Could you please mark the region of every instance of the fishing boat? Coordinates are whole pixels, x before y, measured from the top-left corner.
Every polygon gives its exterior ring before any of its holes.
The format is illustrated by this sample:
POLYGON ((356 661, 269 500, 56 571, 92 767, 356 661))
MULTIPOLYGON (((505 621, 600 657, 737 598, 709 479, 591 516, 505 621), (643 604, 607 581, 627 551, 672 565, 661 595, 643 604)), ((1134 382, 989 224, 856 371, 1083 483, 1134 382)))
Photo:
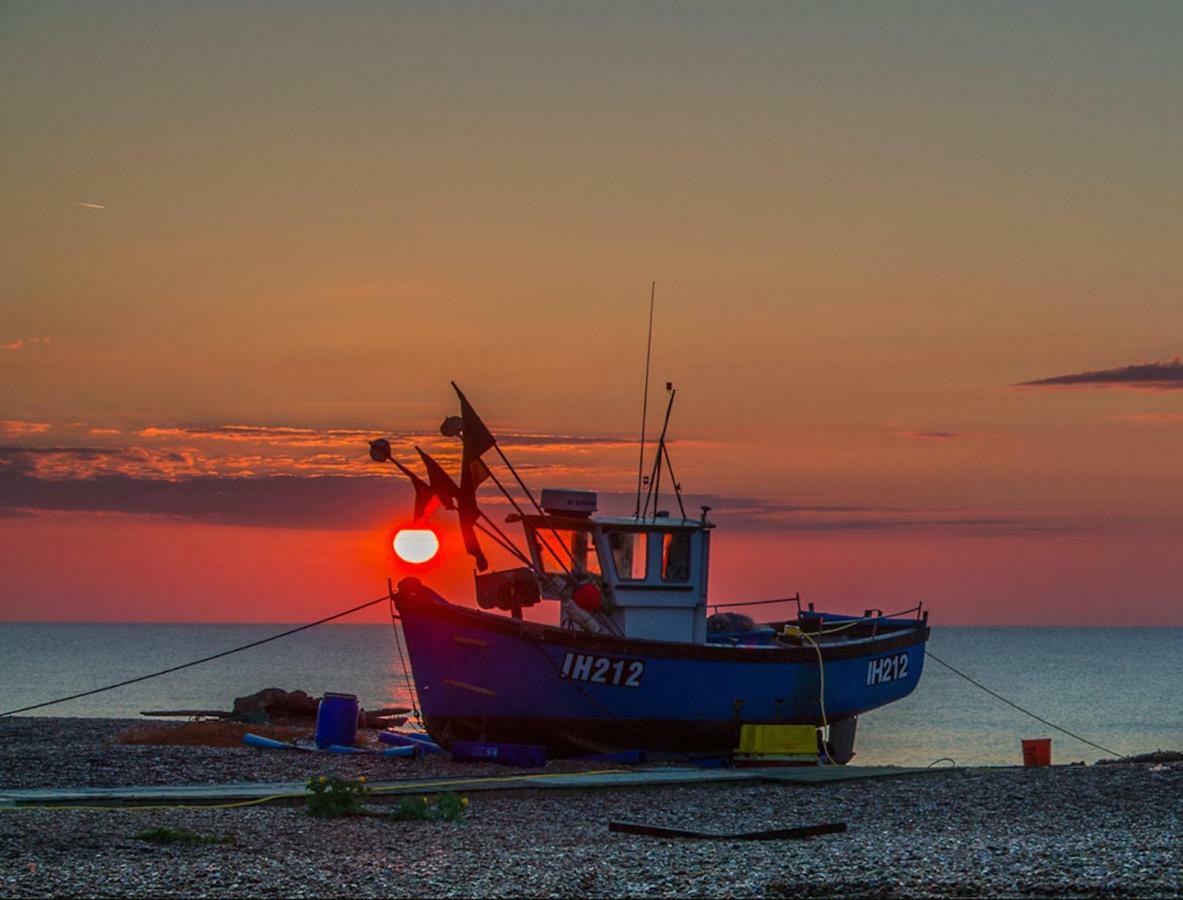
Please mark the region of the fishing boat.
MULTIPOLYGON (((852 759, 858 716, 911 694, 921 676, 929 627, 923 606, 887 615, 875 609, 847 615, 819 611, 796 596, 783 600, 712 603, 707 593, 713 524, 707 507, 688 517, 670 465, 664 427, 643 498, 633 516, 598 516, 595 492, 543 489, 536 500, 458 387, 462 415, 446 419, 442 431, 463 441, 462 473, 459 485, 421 450, 430 478, 425 482, 400 464, 416 488, 416 516, 422 521, 436 505, 458 509, 466 547, 476 560, 476 609, 450 601, 416 577, 405 577, 392 591, 425 729, 443 747, 463 741, 543 745, 555 757, 636 749, 679 754, 727 754, 738 748, 743 725, 808 725, 817 729, 823 759, 842 764, 852 759), (516 509, 504 523, 495 523, 479 509, 475 487, 491 477, 516 509), (477 530, 515 556, 522 566, 491 572, 478 545, 477 530), (732 609, 790 603, 792 617, 759 624, 732 609), (521 610, 541 603, 558 605, 557 626, 525 621, 521 610), (661 473, 668 469, 679 513, 659 509, 661 473), (507 490, 482 458, 493 450, 517 483, 507 490), (520 545, 500 524, 521 528, 520 545)), ((371 456, 379 462, 390 458, 388 441, 371 442, 371 456)))

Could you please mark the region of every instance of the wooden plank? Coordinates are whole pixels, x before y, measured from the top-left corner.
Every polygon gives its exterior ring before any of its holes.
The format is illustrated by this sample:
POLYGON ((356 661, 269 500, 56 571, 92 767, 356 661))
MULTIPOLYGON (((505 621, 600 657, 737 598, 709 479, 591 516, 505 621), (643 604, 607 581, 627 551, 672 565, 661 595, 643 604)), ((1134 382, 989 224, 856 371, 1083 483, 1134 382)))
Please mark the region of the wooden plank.
POLYGON ((722 834, 687 830, 627 822, 609 822, 609 832, 658 837, 703 840, 735 840, 739 841, 803 839, 823 835, 845 832, 848 826, 844 823, 831 823, 793 828, 722 834))

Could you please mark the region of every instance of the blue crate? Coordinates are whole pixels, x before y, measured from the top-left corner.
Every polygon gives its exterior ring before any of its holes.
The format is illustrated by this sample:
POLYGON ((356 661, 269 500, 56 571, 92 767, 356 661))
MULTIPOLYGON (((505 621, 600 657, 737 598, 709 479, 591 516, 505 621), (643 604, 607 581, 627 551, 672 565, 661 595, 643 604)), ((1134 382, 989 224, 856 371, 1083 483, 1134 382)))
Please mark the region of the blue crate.
POLYGON ((546 748, 540 745, 467 741, 457 741, 452 744, 452 756, 455 761, 482 761, 520 767, 544 767, 547 761, 546 748))

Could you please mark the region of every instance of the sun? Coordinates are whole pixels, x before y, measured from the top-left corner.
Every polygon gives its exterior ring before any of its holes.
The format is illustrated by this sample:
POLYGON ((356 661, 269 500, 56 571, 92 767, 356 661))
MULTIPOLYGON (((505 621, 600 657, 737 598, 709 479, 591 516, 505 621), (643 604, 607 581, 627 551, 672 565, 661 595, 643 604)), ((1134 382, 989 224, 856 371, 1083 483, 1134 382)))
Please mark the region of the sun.
POLYGON ((439 540, 433 530, 424 528, 403 528, 396 533, 392 542, 395 553, 403 562, 414 564, 426 563, 435 557, 439 549, 439 540))

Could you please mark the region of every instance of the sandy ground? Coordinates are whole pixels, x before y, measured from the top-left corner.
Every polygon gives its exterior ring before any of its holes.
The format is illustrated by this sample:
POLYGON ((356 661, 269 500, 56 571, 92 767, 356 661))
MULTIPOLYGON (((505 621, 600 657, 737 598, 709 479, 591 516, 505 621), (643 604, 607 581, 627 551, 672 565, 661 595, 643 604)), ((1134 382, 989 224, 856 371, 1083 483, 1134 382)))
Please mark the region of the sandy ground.
MULTIPOLYGON (((0 813, 0 894, 7 896, 597 896, 820 897, 845 896, 1180 896, 1183 892, 1183 767, 1122 766, 1033 769, 964 769, 900 778, 818 786, 756 785, 472 795, 467 817, 456 823, 397 823, 379 817, 317 821, 295 806, 268 806, 231 810, 21 810, 0 813), (723 832, 845 821, 848 832, 803 841, 746 842, 669 840, 609 833, 612 819, 723 832), (227 839, 228 844, 160 847, 134 839, 134 833, 160 825, 227 839)), ((365 774, 372 778, 419 777, 453 771, 474 774, 472 766, 234 749, 168 748, 120 745, 113 738, 130 723, 72 719, 0 720, 0 787, 302 779, 312 774, 365 774)))

